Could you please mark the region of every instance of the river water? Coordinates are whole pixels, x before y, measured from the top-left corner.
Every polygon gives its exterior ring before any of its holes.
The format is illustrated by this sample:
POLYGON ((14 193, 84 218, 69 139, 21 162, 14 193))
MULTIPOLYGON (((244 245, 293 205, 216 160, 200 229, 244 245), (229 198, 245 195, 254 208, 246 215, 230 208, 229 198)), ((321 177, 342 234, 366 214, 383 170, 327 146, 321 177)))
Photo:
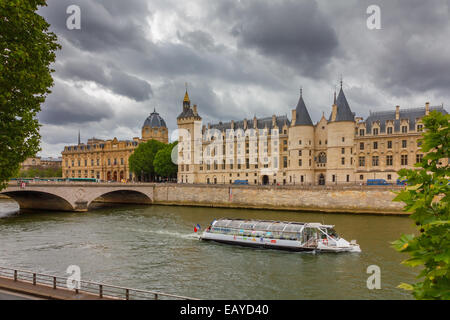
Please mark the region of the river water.
POLYGON ((230 209, 166 206, 126 206, 98 209, 85 213, 51 212, 18 212, 17 203, 7 200, 0 200, 0 265, 65 276, 68 265, 80 265, 83 280, 90 280, 115 285, 156 291, 206 299, 411 299, 411 295, 395 287, 402 282, 413 282, 418 271, 399 264, 407 257, 398 253, 390 247, 390 242, 397 239, 403 233, 414 233, 411 221, 408 217, 287 212, 283 211, 230 209), (247 248, 199 241, 193 229, 198 222, 204 229, 213 219, 222 217, 311 222, 334 224, 338 233, 347 240, 356 239, 361 246, 362 253, 329 254, 294 253, 281 251, 247 248), (368 290, 366 283, 368 276, 367 267, 371 265, 378 265, 381 270, 381 290, 368 290))

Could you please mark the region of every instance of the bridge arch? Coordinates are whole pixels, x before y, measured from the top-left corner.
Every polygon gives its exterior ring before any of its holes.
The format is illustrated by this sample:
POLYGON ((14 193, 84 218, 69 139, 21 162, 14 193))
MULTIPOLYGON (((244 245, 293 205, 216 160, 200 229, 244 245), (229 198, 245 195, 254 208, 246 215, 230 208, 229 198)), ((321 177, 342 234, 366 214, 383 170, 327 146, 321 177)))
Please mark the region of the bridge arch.
POLYGON ((66 199, 60 196, 50 193, 41 191, 31 190, 18 190, 16 191, 3 192, 1 193, 11 198, 16 201, 19 205, 20 209, 31 209, 35 210, 37 209, 57 211, 74 211, 75 209, 71 203, 66 199))
POLYGON ((93 208, 95 204, 141 204, 145 205, 152 204, 153 200, 152 197, 144 192, 131 189, 125 188, 123 189, 114 190, 103 192, 99 192, 91 195, 87 203, 87 209, 93 208))

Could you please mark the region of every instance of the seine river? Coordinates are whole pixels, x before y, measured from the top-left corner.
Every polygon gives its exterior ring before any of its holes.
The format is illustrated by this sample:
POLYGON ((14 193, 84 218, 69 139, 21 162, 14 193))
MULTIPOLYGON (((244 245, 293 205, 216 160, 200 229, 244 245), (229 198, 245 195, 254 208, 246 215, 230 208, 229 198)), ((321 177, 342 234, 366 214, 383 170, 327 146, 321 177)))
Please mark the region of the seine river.
POLYGON ((413 282, 418 271, 399 264, 407 256, 399 254, 390 247, 390 242, 397 239, 402 233, 414 233, 411 221, 408 217, 313 213, 165 206, 126 206, 111 208, 103 208, 84 213, 50 212, 18 212, 17 203, 0 199, 0 265, 65 276, 68 265, 80 265, 83 279, 117 285, 207 299, 410 299, 411 295, 395 287, 402 282, 413 282), (198 222, 204 229, 213 219, 222 217, 247 218, 275 220, 317 222, 336 225, 336 230, 347 240, 356 239, 361 246, 362 253, 327 254, 295 253, 281 251, 246 248, 199 241, 193 229, 198 222), (370 264, 381 267, 381 290, 367 290, 366 282, 369 275, 365 272, 370 264))

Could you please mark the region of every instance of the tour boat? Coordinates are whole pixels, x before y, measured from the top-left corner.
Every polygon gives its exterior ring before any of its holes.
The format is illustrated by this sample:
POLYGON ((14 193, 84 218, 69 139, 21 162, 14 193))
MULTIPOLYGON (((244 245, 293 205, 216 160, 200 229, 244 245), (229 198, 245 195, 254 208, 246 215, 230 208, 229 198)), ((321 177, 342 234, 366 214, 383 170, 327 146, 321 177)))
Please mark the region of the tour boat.
POLYGON ((200 237, 201 240, 212 241, 236 245, 275 249, 297 251, 334 252, 361 252, 360 246, 353 240, 349 242, 339 236, 334 229, 334 225, 325 225, 318 223, 284 222, 276 221, 234 219, 222 218, 224 219, 214 220, 208 228, 203 233, 200 237))

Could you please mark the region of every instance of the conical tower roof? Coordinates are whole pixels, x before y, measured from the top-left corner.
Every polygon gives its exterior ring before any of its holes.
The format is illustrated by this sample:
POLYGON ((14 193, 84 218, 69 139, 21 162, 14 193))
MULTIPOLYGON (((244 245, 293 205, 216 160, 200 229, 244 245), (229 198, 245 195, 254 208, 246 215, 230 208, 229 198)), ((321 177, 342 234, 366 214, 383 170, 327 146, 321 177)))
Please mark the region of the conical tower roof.
POLYGON ((302 96, 302 89, 301 92, 299 100, 296 109, 296 120, 295 125, 302 125, 313 126, 311 119, 303 99, 302 96))

